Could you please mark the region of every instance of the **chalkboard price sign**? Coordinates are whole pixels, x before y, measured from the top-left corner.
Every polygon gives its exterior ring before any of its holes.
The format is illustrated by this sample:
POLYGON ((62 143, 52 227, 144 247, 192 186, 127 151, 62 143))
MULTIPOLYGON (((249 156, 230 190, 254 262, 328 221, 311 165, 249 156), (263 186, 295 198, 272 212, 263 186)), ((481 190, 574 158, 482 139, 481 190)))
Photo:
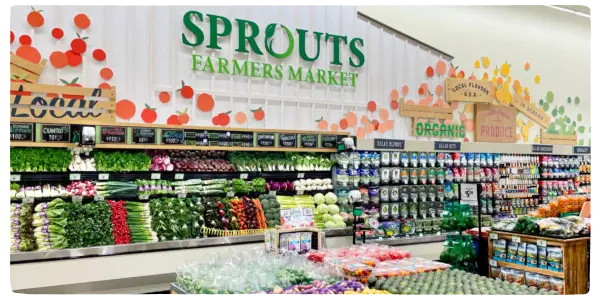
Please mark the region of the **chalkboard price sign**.
POLYGON ((10 126, 10 140, 13 141, 33 141, 33 132, 34 124, 30 123, 11 123, 10 126))
POLYGON ((126 128, 124 127, 113 127, 104 126, 100 127, 100 137, 101 143, 108 143, 119 144, 126 143, 126 128))
POLYGON ((297 135, 295 134, 279 134, 279 146, 283 148, 296 148, 297 146, 297 135))
POLYGON ((134 144, 156 144, 156 129, 150 128, 133 128, 133 138, 132 140, 134 144))
POLYGON ((257 133, 257 146, 260 147, 275 147, 275 134, 273 133, 257 133))
POLYGON ((184 131, 182 130, 162 129, 162 144, 184 144, 184 131))
POLYGON ((41 124, 41 137, 43 142, 70 142, 71 133, 71 129, 70 125, 55 125, 41 124))
POLYGON ((334 135, 322 135, 321 138, 321 148, 336 148, 337 146, 337 139, 338 137, 334 135))
POLYGON ((230 144, 235 147, 253 147, 254 135, 252 132, 227 132, 227 134, 230 134, 230 138, 231 140, 230 144))
POLYGON ((304 148, 316 148, 317 146, 317 135, 301 135, 301 147, 304 148))
POLYGON ((197 130, 185 130, 184 135, 184 141, 185 145, 200 146, 206 146, 210 145, 208 139, 209 135, 208 131, 204 130, 203 131, 197 130))

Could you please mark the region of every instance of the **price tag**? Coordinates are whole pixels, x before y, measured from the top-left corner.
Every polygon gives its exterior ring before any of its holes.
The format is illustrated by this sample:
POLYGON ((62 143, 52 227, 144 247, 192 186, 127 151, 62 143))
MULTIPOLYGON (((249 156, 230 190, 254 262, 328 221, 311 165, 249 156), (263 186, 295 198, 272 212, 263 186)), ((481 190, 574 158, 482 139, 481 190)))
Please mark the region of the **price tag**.
POLYGON ((297 174, 297 178, 302 179, 304 178, 305 174, 306 173, 301 172, 303 173, 299 173, 297 174))
POLYGON ((71 197, 72 201, 72 202, 77 203, 81 203, 83 199, 84 198, 80 195, 75 195, 71 197))
POLYGON ((378 237, 378 240, 381 241, 384 239, 382 237, 378 237))
POLYGON ((276 196, 276 191, 269 191, 269 195, 274 196, 276 196))
POLYGON ((179 193, 177 197, 181 199, 188 197, 187 196, 187 194, 185 193, 179 193))
POLYGON ((69 176, 69 180, 80 180, 81 176, 81 174, 77 173, 71 173, 69 176))
POLYGON ((102 173, 98 174, 98 180, 109 180, 109 174, 107 173, 102 173))
POLYGON ((298 192, 297 190, 297 195, 303 195, 304 194, 304 190, 299 190, 298 192))
POLYGON ((34 198, 32 197, 24 197, 22 203, 25 204, 32 204, 34 202, 34 198))
POLYGON ((497 261, 493 260, 490 260, 489 263, 489 265, 493 267, 497 267, 497 261))
POLYGON ((160 180, 161 178, 161 173, 151 173, 151 179, 156 180, 160 180))
POLYGON ((139 199, 142 200, 147 200, 149 199, 149 195, 145 194, 141 194, 143 195, 139 195, 139 199))
POLYGON ((240 175, 240 179, 247 179, 248 177, 248 173, 241 173, 240 175))
POLYGON ((226 196, 229 197, 234 197, 235 193, 234 195, 234 192, 227 192, 226 196))
POLYGON ((536 246, 546 247, 547 245, 547 241, 545 240, 538 239, 536 244, 538 245, 536 246))
POLYGON ((177 173, 174 175, 174 179, 177 180, 183 180, 184 178, 184 173, 177 173))
POLYGON ((419 235, 419 237, 423 237, 424 236, 421 232, 419 235))
POLYGON ((512 236, 512 242, 520 243, 521 242, 521 238, 518 236, 512 236))
POLYGON ((498 239, 498 237, 497 233, 490 233, 489 238, 490 236, 490 239, 494 240, 498 239))
POLYGON ((104 200, 104 196, 102 195, 97 194, 94 196, 94 200, 97 201, 102 201, 104 200))
POLYGON ((438 231, 436 234, 437 236, 441 236, 441 232, 438 231))
POLYGON ((21 180, 21 175, 19 174, 14 174, 10 175, 10 181, 13 182, 17 182, 21 180))

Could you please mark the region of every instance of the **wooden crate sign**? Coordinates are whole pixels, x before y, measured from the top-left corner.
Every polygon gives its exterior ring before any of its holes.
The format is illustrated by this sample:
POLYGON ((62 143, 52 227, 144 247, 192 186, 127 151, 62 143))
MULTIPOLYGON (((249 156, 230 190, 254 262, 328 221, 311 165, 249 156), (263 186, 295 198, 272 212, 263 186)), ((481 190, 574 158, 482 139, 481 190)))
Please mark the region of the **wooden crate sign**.
POLYGON ((517 112, 514 107, 488 104, 481 104, 479 103, 475 105, 475 142, 482 142, 514 143, 517 141, 516 136, 517 125, 516 124, 516 116, 517 112))
POLYGON ((464 124, 448 124, 432 122, 428 122, 418 121, 415 119, 413 119, 413 135, 419 137, 432 137, 455 138, 465 138, 466 134, 466 128, 464 124))
POLYGON ((489 81, 479 80, 473 80, 454 78, 448 78, 445 80, 446 90, 446 100, 449 102, 456 101, 465 102, 492 103, 494 96, 494 90, 493 83, 489 81))
POLYGON ((549 127, 551 121, 550 116, 546 114, 543 110, 538 108, 532 103, 525 101, 522 96, 517 93, 513 97, 511 104, 513 106, 522 113, 532 120, 537 123, 542 127, 546 129, 549 127))
POLYGON ((10 60, 10 69, 11 79, 25 81, 23 82, 36 83, 38 80, 40 75, 44 69, 46 64, 46 59, 42 59, 40 63, 36 64, 22 58, 11 53, 10 60))
POLYGON ((90 121, 106 123, 115 123, 115 99, 116 95, 115 86, 110 89, 87 88, 68 86, 62 86, 46 85, 22 82, 11 82, 11 122, 62 123, 76 123, 79 121, 90 121))
POLYGON ((543 132, 541 134, 541 143, 546 144, 550 144, 571 145, 576 145, 577 143, 577 136, 576 134, 568 135, 554 134, 550 134, 543 132))
POLYGON ((447 108, 426 106, 405 104, 404 101, 400 101, 400 116, 405 117, 422 118, 443 119, 447 120, 453 118, 452 114, 453 110, 452 108, 447 108))

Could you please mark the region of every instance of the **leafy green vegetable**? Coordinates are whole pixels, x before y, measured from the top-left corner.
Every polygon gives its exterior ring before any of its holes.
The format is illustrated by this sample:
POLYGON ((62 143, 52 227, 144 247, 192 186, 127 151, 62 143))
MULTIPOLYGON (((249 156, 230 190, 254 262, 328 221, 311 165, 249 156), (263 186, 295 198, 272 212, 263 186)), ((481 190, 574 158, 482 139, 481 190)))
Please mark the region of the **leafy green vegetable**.
POLYGON ((150 169, 151 157, 144 152, 136 151, 109 151, 97 150, 93 152, 94 159, 96 163, 96 169, 99 171, 147 171, 150 169))
POLYGON ((68 221, 65 227, 65 237, 69 248, 88 247, 110 245, 114 245, 114 238, 112 232, 111 210, 109 204, 102 201, 89 203, 84 205, 80 203, 65 203, 65 209, 66 217, 68 221))
POLYGON ((72 159, 71 153, 67 149, 61 148, 10 148, 10 172, 66 172, 69 165, 72 159))

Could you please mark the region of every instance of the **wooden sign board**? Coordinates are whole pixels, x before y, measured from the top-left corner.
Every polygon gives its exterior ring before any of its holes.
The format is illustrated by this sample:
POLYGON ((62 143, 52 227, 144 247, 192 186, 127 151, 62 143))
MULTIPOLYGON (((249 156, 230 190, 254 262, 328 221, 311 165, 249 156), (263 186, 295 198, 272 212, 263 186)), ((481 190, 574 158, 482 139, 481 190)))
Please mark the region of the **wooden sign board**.
POLYGON ((11 53, 10 60, 10 68, 11 80, 13 76, 14 77, 30 83, 36 83, 38 80, 40 75, 44 69, 46 64, 46 59, 42 59, 39 65, 24 59, 11 53))
POLYGON ((576 134, 568 135, 554 134, 550 134, 542 132, 541 135, 541 143, 546 144, 550 144, 571 145, 576 145, 577 143, 577 136, 576 134))
POLYGON ((538 108, 532 103, 525 101, 522 96, 517 93, 513 97, 511 104, 513 106, 522 113, 532 120, 537 123, 542 127, 546 129, 549 127, 551 121, 550 116, 546 114, 543 110, 538 108))
POLYGON ((442 119, 448 120, 453 118, 452 114, 454 109, 448 108, 425 106, 405 104, 404 101, 400 101, 400 116, 405 117, 421 118, 442 119))
POLYGON ((516 124, 516 118, 517 112, 514 107, 508 106, 485 104, 475 104, 475 141, 480 142, 514 143, 517 141, 516 136, 517 125, 516 124))
POLYGON ((495 96, 493 83, 489 81, 479 80, 474 80, 455 78, 448 78, 445 80, 446 90, 446 100, 449 102, 456 101, 465 102, 488 103, 492 103, 495 96))
POLYGON ((415 117, 413 120, 413 136, 422 137, 457 138, 465 138, 466 134, 466 125, 457 123, 450 124, 431 122, 426 122, 418 121, 415 117))
POLYGON ((45 85, 25 82, 11 82, 11 122, 59 123, 63 124, 78 123, 78 121, 89 121, 109 124, 115 122, 116 93, 115 86, 109 89, 89 88, 66 86, 45 85))

